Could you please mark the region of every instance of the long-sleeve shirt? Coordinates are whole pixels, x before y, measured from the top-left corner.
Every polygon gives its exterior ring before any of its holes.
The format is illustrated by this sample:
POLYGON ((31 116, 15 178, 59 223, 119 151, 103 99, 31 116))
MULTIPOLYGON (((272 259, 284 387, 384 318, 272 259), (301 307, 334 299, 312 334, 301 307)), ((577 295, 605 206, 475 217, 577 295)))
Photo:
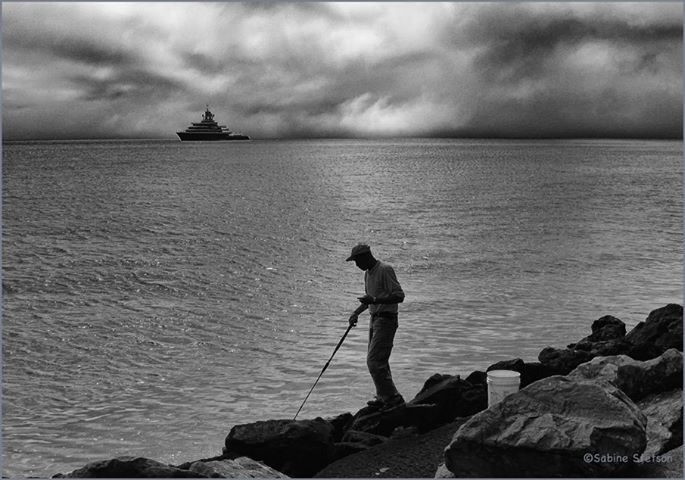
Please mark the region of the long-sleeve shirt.
MULTIPOLYGON (((365 272, 365 286, 366 294, 376 297, 387 297, 393 295, 401 297, 403 300, 405 295, 397 278, 393 268, 389 265, 378 260, 375 266, 365 272)), ((372 315, 378 313, 398 313, 398 303, 392 304, 371 304, 368 309, 372 315)))

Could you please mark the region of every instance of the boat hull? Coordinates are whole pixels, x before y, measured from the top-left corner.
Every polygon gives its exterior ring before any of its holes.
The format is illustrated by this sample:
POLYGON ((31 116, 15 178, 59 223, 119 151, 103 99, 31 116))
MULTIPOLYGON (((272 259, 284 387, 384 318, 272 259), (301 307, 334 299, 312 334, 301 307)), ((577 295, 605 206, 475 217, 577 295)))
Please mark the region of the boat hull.
POLYGON ((194 132, 176 132, 181 141, 212 141, 249 140, 249 137, 245 135, 233 134, 222 132, 208 132, 204 133, 194 132))

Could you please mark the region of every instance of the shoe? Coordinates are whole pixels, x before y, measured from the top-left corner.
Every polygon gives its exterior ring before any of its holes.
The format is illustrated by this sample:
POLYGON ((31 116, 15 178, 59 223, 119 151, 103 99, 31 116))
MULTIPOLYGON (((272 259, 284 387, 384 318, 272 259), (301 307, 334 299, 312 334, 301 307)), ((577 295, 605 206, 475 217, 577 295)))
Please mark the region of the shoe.
POLYGON ((373 399, 368 401, 367 404, 368 406, 373 407, 381 407, 385 405, 385 401, 384 403, 380 398, 376 397, 373 399))
POLYGON ((397 407, 405 405, 405 401, 402 396, 402 395, 398 393, 386 401, 384 403, 381 409, 382 410, 388 410, 397 407))

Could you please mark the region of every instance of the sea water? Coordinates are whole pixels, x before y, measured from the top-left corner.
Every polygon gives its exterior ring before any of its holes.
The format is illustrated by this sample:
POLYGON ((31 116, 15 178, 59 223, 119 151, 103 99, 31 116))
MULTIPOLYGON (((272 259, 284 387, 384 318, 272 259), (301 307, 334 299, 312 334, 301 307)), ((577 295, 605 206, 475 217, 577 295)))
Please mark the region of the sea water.
MULTIPOLYGON (((412 398, 433 373, 466 375, 500 360, 518 357, 534 362, 544 346, 563 347, 589 334, 591 322, 606 314, 617 316, 631 328, 657 307, 682 301, 682 142, 638 141, 314 140, 189 143, 170 141, 48 142, 3 145, 3 410, 4 476, 46 476, 70 471, 91 461, 135 454, 174 464, 220 454, 225 437, 234 424, 293 416, 347 327, 347 319, 363 292, 363 273, 345 259, 354 243, 368 242, 377 257, 393 265, 406 294, 391 362, 394 379, 406 399, 412 398)), ((368 321, 362 315, 297 418, 325 417, 359 409, 375 393, 364 362, 368 321)))

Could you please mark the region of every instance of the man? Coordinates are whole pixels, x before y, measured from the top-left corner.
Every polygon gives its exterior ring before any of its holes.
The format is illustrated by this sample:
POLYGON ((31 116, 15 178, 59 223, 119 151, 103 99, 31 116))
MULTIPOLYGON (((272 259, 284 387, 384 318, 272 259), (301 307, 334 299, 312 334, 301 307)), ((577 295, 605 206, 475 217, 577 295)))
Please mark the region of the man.
POLYGON ((365 295, 358 298, 361 304, 349 318, 349 323, 354 326, 357 322, 359 314, 368 308, 371 314, 369 332, 369 340, 367 358, 367 365, 376 389, 376 397, 367 404, 384 409, 388 409, 404 404, 404 400, 394 385, 389 365, 389 358, 392 350, 395 333, 398 327, 398 303, 403 302, 405 296, 392 267, 374 258, 368 245, 360 244, 355 246, 346 261, 354 261, 357 267, 365 271, 365 295))

